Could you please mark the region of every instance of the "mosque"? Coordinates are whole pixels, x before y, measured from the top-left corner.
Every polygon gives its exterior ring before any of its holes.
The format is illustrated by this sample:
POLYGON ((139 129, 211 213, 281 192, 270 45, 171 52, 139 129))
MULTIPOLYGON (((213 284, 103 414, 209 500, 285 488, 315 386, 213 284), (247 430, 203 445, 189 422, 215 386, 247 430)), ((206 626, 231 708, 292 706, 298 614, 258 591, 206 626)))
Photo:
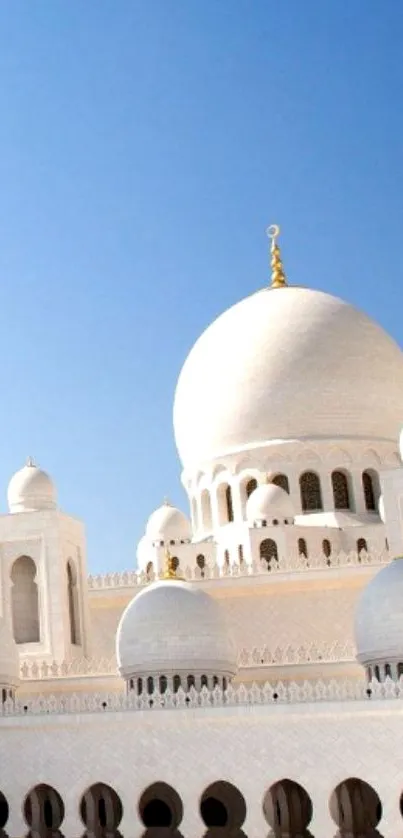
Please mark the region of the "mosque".
POLYGON ((3 836, 125 838, 263 838, 398 838, 403 835, 403 563, 403 467, 398 441, 403 420, 403 354, 394 341, 366 315, 331 294, 287 283, 278 242, 278 227, 271 227, 271 284, 235 304, 212 323, 195 343, 180 372, 174 402, 174 429, 190 516, 166 502, 150 515, 137 550, 137 570, 88 577, 84 525, 58 508, 55 483, 32 459, 12 477, 8 489, 8 513, 0 516, 0 745, 3 768, 0 781, 0 826, 3 836))

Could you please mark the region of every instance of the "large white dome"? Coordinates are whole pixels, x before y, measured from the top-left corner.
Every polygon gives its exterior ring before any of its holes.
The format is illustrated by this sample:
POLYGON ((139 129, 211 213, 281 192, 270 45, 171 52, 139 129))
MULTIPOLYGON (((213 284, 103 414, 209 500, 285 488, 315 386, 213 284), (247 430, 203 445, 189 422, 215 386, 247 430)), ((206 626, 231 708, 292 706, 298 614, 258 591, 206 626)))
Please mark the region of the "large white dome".
POLYGON ((236 671, 236 653, 229 636, 224 617, 217 602, 202 590, 180 580, 165 580, 153 584, 145 588, 133 599, 124 612, 118 627, 116 643, 118 665, 121 673, 126 679, 137 675, 200 674, 232 676, 236 671))
POLYGON ((54 485, 51 479, 47 473, 35 465, 30 458, 24 467, 15 473, 11 479, 9 484, 7 493, 9 509, 10 513, 28 512, 46 509, 54 509, 56 506, 56 493, 54 485))
POLYGON ((380 571, 369 583, 361 595, 356 608, 355 619, 355 635, 357 654, 357 658, 362 664, 391 663, 395 661, 403 662, 403 558, 394 560, 380 571))
POLYGON ((349 304, 326 293, 299 287, 286 287, 259 291, 230 308, 210 325, 193 347, 180 373, 174 402, 174 427, 177 446, 184 468, 195 468, 224 455, 281 440, 339 437, 397 441, 403 417, 403 354, 397 345, 380 326, 349 304))

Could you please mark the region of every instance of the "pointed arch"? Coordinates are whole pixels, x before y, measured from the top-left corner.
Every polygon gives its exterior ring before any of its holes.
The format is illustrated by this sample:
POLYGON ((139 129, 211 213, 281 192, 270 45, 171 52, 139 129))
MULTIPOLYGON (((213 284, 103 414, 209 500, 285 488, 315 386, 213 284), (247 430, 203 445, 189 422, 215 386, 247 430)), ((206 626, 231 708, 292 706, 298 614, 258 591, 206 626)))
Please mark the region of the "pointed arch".
POLYGON ((67 585, 68 607, 70 630, 70 639, 72 645, 81 645, 81 641, 79 604, 79 600, 76 569, 71 559, 69 559, 67 563, 67 585))
POLYGON ((14 639, 17 644, 34 643, 40 641, 40 623, 39 610, 38 587, 36 581, 36 565, 33 559, 26 554, 16 559, 11 569, 12 590, 11 591, 12 619, 14 639))

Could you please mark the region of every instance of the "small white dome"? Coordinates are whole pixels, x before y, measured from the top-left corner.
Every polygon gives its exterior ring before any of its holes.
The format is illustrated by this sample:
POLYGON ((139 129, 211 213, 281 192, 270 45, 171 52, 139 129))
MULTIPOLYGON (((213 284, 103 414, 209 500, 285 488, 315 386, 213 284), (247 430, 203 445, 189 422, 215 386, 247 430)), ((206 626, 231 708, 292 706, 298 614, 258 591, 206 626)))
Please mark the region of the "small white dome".
POLYGON ((219 604, 205 592, 185 582, 177 580, 163 580, 144 588, 131 602, 123 613, 117 632, 116 649, 119 669, 125 680, 137 675, 203 674, 232 677, 237 669, 235 649, 229 637, 225 619, 219 604))
POLYGON ((292 522, 294 515, 293 505, 289 495, 283 488, 271 483, 258 486, 251 494, 247 502, 246 513, 248 522, 260 521, 265 520, 268 522, 275 520, 282 524, 285 520, 292 522))
POLYGON ((362 664, 374 664, 384 662, 403 661, 403 559, 399 558, 394 560, 380 571, 365 588, 357 604, 355 616, 355 635, 357 658, 362 664))
POLYGON ((146 537, 150 542, 159 541, 189 541, 192 535, 190 522, 182 511, 165 502, 162 506, 156 509, 149 517, 146 527, 146 537))
POLYGON ((17 687, 20 679, 20 666, 17 646, 5 620, 0 617, 0 687, 5 687, 10 686, 17 687))
POLYGON ((34 511, 56 508, 56 491, 53 482, 47 473, 35 465, 30 458, 24 467, 15 473, 11 479, 7 490, 8 504, 10 513, 14 513, 34 511))

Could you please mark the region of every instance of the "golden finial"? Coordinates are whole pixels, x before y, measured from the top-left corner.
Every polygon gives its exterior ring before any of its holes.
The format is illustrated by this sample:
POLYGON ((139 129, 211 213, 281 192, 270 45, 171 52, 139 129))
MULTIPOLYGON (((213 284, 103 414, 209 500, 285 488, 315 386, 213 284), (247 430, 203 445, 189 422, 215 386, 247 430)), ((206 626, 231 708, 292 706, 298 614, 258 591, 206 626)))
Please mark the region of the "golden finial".
POLYGON ((165 564, 164 568, 163 579, 170 580, 177 580, 182 578, 177 574, 176 569, 174 562, 176 557, 172 557, 168 547, 165 552, 165 564))
POLYGON ((274 224, 267 228, 266 232, 271 242, 271 246, 270 250, 271 254, 271 288, 277 288, 286 287, 287 283, 286 279, 280 254, 280 250, 277 243, 277 239, 280 233, 280 229, 279 226, 274 224))

